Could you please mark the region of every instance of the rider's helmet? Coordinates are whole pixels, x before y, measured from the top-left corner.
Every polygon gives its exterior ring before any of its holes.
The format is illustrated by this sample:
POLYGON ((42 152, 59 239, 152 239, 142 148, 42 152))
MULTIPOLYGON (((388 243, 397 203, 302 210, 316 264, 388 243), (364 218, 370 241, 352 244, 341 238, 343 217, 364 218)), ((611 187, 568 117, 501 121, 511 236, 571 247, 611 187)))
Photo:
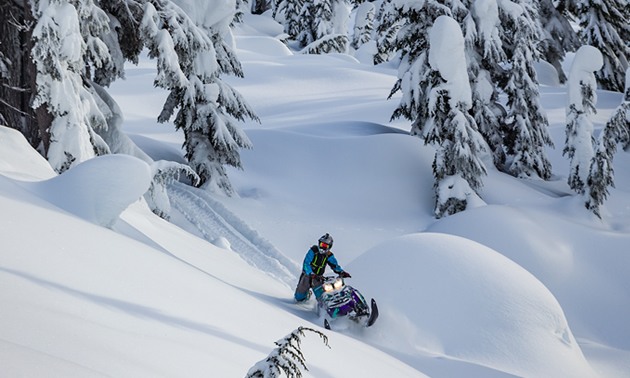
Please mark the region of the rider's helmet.
POLYGON ((333 242, 333 238, 327 233, 318 239, 318 252, 322 254, 327 252, 332 248, 333 242))

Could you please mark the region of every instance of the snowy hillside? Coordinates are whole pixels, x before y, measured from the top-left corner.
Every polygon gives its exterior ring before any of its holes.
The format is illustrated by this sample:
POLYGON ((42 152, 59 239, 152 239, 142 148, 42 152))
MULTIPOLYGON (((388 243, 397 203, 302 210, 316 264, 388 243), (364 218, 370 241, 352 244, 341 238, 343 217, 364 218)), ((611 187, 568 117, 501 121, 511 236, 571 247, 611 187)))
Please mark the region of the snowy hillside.
MULTIPOLYGON (((394 64, 366 65, 349 55, 297 55, 275 38, 283 29, 266 16, 248 16, 233 34, 246 77, 225 79, 247 99, 262 121, 242 124, 255 149, 241 151, 244 169, 227 171, 239 197, 221 197, 176 182, 169 187, 173 207, 170 223, 152 214, 140 196, 147 188, 147 164, 133 157, 107 156, 87 161, 59 177, 16 131, 0 126, 0 320, 0 376, 49 377, 241 377, 276 346, 272 343, 302 325, 318 329, 330 337, 328 349, 315 334, 308 334, 302 344, 308 368, 305 377, 630 377, 630 282, 626 276, 630 261, 630 154, 621 150, 615 157, 615 186, 599 221, 573 195, 566 182, 569 164, 562 154, 566 92, 565 87, 541 86, 542 103, 547 111, 556 148, 548 151, 555 175, 550 181, 521 180, 490 169, 481 193, 483 200, 476 208, 436 221, 433 215, 433 148, 408 135, 408 121, 389 121, 398 99, 386 99, 397 77, 394 64), (382 314, 373 328, 325 331, 310 302, 304 306, 292 303, 293 291, 305 251, 326 231, 336 239, 333 250, 339 262, 354 277, 347 281, 378 303, 382 314)), ((155 65, 145 57, 138 66, 128 66, 127 80, 114 83, 110 91, 125 115, 124 131, 153 159, 182 160, 182 135, 170 124, 155 123, 167 93, 153 87, 155 65)), ((599 131, 621 99, 621 94, 599 91, 595 128, 599 131)))

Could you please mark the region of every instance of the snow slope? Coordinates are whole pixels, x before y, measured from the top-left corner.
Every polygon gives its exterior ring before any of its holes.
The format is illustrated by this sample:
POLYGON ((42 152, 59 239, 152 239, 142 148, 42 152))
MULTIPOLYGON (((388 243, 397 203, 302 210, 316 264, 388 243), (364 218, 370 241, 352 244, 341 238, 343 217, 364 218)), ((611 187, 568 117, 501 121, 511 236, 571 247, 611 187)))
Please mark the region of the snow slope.
MULTIPOLYGON (((250 366, 270 353, 274 341, 306 322, 297 315, 304 311, 290 302, 291 290, 245 262, 232 252, 212 245, 154 216, 141 201, 132 204, 112 229, 102 227, 76 216, 23 188, 21 182, 3 170, 0 179, 0 206, 3 210, 0 236, 3 247, 0 256, 0 319, 0 364, 3 376, 45 377, 152 377, 243 376, 250 366)), ((314 337, 306 338, 304 348, 309 350, 308 362, 313 376, 333 376, 337 374, 387 374, 393 372, 398 376, 423 376, 415 370, 370 346, 339 334, 330 334, 330 350, 314 337)), ((13 130, 1 127, 2 143, 28 155, 30 148, 22 136, 13 130)), ((7 155, 2 148, 1 160, 20 165, 23 171, 46 171, 47 161, 16 162, 19 155, 7 155)), ((107 177, 119 165, 113 164, 102 173, 107 177)))

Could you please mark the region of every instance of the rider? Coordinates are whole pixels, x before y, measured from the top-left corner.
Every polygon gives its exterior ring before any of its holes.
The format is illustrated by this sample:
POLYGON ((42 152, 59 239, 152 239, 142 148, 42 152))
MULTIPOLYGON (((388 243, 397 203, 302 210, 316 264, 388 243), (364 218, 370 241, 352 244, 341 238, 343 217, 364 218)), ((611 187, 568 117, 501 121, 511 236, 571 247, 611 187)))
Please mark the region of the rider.
POLYGON ((341 268, 331 250, 333 243, 333 238, 327 233, 318 240, 318 244, 311 247, 304 258, 303 266, 303 270, 298 283, 294 296, 297 302, 302 302, 307 300, 310 296, 310 289, 323 283, 322 277, 328 264, 334 271, 342 277, 350 278, 351 276, 341 268))

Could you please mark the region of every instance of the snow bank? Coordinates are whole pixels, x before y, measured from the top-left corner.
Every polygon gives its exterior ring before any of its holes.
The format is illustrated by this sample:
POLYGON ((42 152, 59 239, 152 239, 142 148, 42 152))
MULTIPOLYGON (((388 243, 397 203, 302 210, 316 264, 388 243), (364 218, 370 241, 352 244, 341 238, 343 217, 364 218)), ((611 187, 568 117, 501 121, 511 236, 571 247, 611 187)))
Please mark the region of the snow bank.
MULTIPOLYGON (((374 56, 378 53, 378 49, 376 41, 372 40, 363 44, 360 48, 356 50, 354 56, 360 63, 368 65, 374 65, 374 56)), ((370 4, 369 2, 365 4, 370 4)))
POLYGON ((287 48, 287 46, 278 40, 270 37, 246 36, 248 37, 235 37, 236 42, 239 50, 245 50, 263 55, 280 57, 281 56, 289 56, 294 54, 287 48))
POLYGON ((57 175, 47 161, 36 151, 32 148, 22 134, 18 131, 4 126, 0 126, 0 174, 4 175, 10 178, 27 181, 34 181, 51 178, 57 175))
POLYGON ((561 85, 558 75, 558 72, 554 66, 547 62, 542 60, 534 63, 534 68, 535 68, 538 80, 541 85, 545 85, 553 87, 560 87, 561 85))
MULTIPOLYGON (((262 36, 277 37, 284 34, 284 26, 272 18, 270 13, 268 12, 262 15, 255 15, 248 13, 243 13, 243 23, 238 24, 233 27, 233 32, 235 36, 242 35, 262 36)), ((237 44, 237 48, 241 48, 240 44, 237 44)))
POLYGON ((24 187, 35 194, 53 204, 73 214, 91 222, 106 227, 112 227, 121 213, 132 203, 136 201, 148 190, 152 177, 149 165, 137 158, 124 155, 108 155, 86 161, 72 168, 61 175, 45 181, 27 183, 23 183, 24 187))
MULTIPOLYGON (((441 234, 426 233, 403 236, 375 246, 346 267, 356 278, 357 285, 366 297, 375 297, 383 313, 397 313, 410 322, 405 336, 410 344, 406 350, 417 348, 524 377, 594 377, 594 373, 586 361, 569 328, 562 309, 552 294, 533 276, 515 263, 487 247, 463 238, 441 234)), ((380 326, 387 327, 394 325, 380 322, 380 326)))

